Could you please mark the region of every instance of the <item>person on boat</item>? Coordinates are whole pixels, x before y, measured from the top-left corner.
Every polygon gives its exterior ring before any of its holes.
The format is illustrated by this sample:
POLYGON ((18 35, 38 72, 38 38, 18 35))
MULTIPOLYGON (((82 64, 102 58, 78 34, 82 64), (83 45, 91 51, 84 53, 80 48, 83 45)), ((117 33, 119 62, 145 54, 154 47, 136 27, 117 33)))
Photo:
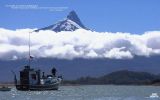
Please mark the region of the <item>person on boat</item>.
POLYGON ((55 76, 56 76, 56 72, 57 72, 56 68, 53 67, 52 70, 52 75, 55 76))
POLYGON ((42 78, 45 78, 45 72, 42 72, 42 78))

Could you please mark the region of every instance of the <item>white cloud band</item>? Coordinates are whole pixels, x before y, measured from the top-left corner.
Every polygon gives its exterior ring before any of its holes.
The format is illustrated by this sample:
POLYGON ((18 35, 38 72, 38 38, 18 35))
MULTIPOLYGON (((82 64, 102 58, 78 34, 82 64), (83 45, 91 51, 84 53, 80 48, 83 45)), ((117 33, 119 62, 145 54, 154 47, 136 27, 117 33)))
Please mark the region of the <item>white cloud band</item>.
MULTIPOLYGON (((130 59, 134 57, 135 55, 138 56, 146 56, 148 57, 154 55, 160 55, 160 31, 156 31, 144 32, 146 33, 140 35, 136 34, 126 33, 116 32, 118 33, 102 32, 93 32, 81 29, 80 29, 73 32, 62 32, 56 33, 52 31, 45 31, 35 32, 31 33, 31 55, 32 55, 37 58, 45 57, 60 58, 64 59, 83 58, 100 58, 121 59, 130 59)), ((0 59, 16 59, 27 58, 28 54, 28 33, 34 30, 32 29, 24 29, 14 30, 16 31, 0 28, 0 59)))

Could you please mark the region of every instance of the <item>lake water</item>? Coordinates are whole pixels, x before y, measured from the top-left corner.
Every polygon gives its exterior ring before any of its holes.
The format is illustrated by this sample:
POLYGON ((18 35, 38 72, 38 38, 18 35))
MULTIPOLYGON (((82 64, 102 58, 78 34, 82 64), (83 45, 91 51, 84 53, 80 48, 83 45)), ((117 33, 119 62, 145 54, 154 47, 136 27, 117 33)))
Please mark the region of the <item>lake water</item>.
POLYGON ((160 100, 160 97, 155 97, 150 95, 152 94, 156 94, 160 96, 160 87, 156 86, 122 86, 104 85, 86 85, 82 86, 61 86, 58 91, 17 91, 14 87, 11 91, 7 92, 0 92, 0 100, 160 100))

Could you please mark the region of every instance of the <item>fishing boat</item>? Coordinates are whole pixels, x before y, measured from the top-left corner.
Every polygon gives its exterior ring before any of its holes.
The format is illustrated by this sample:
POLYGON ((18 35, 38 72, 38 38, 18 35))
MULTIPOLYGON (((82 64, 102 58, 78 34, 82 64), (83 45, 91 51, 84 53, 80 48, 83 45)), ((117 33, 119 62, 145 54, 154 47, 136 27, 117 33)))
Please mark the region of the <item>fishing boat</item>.
POLYGON ((18 82, 16 76, 15 77, 15 85, 17 90, 25 90, 23 91, 27 90, 25 91, 30 90, 58 90, 60 84, 62 80, 62 77, 61 76, 57 76, 55 75, 55 71, 54 67, 52 70, 52 74, 50 75, 44 75, 44 71, 42 76, 41 74, 41 70, 36 70, 32 68, 29 67, 31 66, 25 66, 25 68, 24 69, 20 71, 20 79, 18 82))
POLYGON ((29 34, 29 52, 28 57, 29 55, 29 61, 27 66, 24 66, 24 70, 23 68, 19 73, 19 79, 18 81, 16 75, 13 71, 14 77, 14 79, 15 83, 14 81, 17 90, 27 91, 30 90, 38 90, 36 91, 43 90, 58 90, 60 84, 62 80, 62 76, 57 76, 56 74, 56 70, 54 67, 51 71, 51 74, 47 75, 43 74, 45 73, 40 71, 42 70, 38 69, 37 70, 35 69, 30 67, 31 65, 31 58, 32 58, 30 54, 30 32, 29 34))
POLYGON ((11 88, 10 88, 6 86, 2 86, 1 88, 0 86, 0 91, 11 91, 11 88))

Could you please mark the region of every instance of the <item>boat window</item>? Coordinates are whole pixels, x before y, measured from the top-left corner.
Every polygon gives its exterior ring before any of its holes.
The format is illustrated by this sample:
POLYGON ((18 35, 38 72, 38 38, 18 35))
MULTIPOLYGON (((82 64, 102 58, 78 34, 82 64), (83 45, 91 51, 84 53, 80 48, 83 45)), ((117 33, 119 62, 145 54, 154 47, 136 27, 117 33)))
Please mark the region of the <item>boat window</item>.
POLYGON ((36 80, 36 74, 31 74, 32 79, 36 80))

